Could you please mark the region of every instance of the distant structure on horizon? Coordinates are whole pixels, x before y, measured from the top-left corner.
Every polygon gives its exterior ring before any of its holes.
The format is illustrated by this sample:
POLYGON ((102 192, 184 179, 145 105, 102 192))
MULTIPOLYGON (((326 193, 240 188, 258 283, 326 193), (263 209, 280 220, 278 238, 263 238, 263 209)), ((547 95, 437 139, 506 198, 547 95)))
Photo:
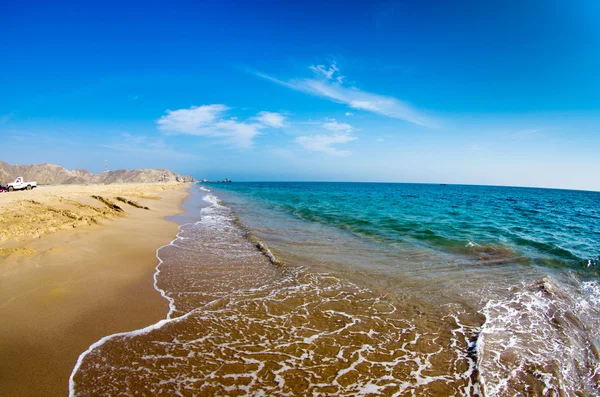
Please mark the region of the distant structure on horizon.
POLYGON ((228 178, 223 179, 225 180, 220 180, 212 181, 207 179, 203 179, 199 182, 206 183, 229 183, 233 182, 228 178))

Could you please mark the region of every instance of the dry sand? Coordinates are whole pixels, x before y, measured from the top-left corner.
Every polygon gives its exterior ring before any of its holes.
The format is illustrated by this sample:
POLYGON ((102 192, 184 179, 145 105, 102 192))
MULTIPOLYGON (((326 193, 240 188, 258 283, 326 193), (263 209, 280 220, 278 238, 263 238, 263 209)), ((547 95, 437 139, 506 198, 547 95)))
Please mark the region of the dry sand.
POLYGON ((41 187, 32 191, 0 194, 0 388, 0 394, 8 396, 64 396, 68 394, 68 378, 77 358, 89 345, 108 334, 137 329, 164 318, 168 309, 167 303, 153 287, 154 268, 157 264, 155 249, 173 240, 178 226, 163 217, 181 212, 181 203, 188 193, 189 184, 128 184, 119 185, 59 186, 41 187), (137 208, 115 198, 123 197, 150 209, 137 208), (112 202, 122 209, 110 208, 112 202), (96 200, 92 195, 103 197, 96 200))

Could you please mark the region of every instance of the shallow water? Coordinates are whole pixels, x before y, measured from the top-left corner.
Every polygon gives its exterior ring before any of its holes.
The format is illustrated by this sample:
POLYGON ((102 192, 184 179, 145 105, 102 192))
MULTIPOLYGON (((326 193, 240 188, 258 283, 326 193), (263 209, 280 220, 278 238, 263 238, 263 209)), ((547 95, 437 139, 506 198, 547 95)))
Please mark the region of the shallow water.
POLYGON ((600 193, 529 189, 412 185, 349 184, 233 184, 199 187, 193 195, 204 199, 203 209, 188 208, 190 216, 199 211, 198 220, 181 226, 177 239, 156 252, 160 262, 155 286, 171 303, 167 320, 139 331, 106 337, 83 354, 72 374, 71 395, 442 395, 599 395, 600 291, 596 259, 600 228, 596 217, 600 193))

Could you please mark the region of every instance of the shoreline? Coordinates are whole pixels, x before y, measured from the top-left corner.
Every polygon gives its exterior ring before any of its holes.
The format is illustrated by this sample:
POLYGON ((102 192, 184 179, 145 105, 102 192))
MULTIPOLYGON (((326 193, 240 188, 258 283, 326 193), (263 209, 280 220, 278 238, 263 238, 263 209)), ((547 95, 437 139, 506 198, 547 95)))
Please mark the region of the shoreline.
MULTIPOLYGON (((466 261, 447 262, 444 256, 417 257, 403 246, 398 252, 368 245, 343 230, 309 222, 270 211, 267 206, 225 196, 223 206, 211 193, 202 198, 210 205, 200 209, 201 219, 190 227, 182 225, 175 241, 157 250, 156 289, 171 295, 170 313, 160 321, 132 331, 114 333, 101 338, 80 355, 70 377, 69 396, 82 395, 226 394, 235 388, 250 394, 367 394, 365 390, 378 394, 476 394, 523 390, 522 385, 542 395, 544 390, 594 390, 594 379, 586 381, 597 365, 592 350, 582 350, 567 364, 554 359, 556 350, 569 357, 572 346, 593 346, 595 335, 582 328, 597 329, 595 317, 584 310, 593 302, 597 284, 570 285, 551 278, 533 268, 505 266, 506 260, 479 261, 477 270, 466 261), (530 377, 531 371, 518 371, 526 366, 542 374, 564 374, 566 382, 530 377), (268 254, 271 243, 276 254, 289 264, 282 270, 268 254), (359 267, 371 257, 373 265, 399 264, 403 267, 359 267), (475 276, 470 285, 458 277, 466 271, 475 276), (500 362, 494 359, 507 350, 510 354, 500 362), (493 284, 477 283, 489 275, 493 284), (557 316, 558 321, 549 321, 548 310, 557 316), (516 343, 506 349, 507 335, 516 343), (453 293, 452 283, 465 294, 453 293), (564 343, 563 334, 574 342, 564 343), (532 322, 538 332, 530 332, 532 322), (238 214, 239 203, 246 205, 238 214), (570 322, 576 316, 582 323, 570 322)), ((184 206, 187 210, 194 196, 209 189, 198 187, 184 206)), ((177 220, 191 216, 189 210, 177 220)))
MULTIPOLYGON (((150 211, 123 205, 126 216, 108 216, 97 224, 81 227, 73 225, 70 231, 60 227, 36 239, 26 238, 16 242, 11 240, 0 242, 0 248, 6 250, 0 258, 0 315, 3 320, 0 331, 0 389, 12 396, 67 395, 70 374, 80 354, 101 338, 114 333, 140 329, 163 319, 169 310, 169 303, 154 287, 154 277, 157 265, 156 249, 170 243, 177 234, 179 225, 166 217, 183 213, 183 201, 190 195, 190 185, 172 184, 142 184, 74 187, 47 187, 39 190, 37 195, 11 193, 9 197, 0 199, 0 210, 16 207, 15 202, 37 200, 43 195, 42 204, 55 207, 66 200, 84 202, 93 194, 133 196, 140 204, 150 207, 150 211)), ((98 208, 102 203, 92 203, 98 208)))

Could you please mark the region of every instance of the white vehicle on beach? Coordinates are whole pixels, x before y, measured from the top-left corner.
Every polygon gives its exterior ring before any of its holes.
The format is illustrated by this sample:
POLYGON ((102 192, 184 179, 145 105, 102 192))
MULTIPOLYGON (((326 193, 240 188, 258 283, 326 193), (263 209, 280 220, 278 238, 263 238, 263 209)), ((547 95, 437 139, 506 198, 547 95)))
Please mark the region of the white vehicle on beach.
POLYGON ((10 191, 19 190, 30 190, 36 187, 37 187, 37 185, 35 181, 31 182, 25 182, 22 177, 17 177, 14 182, 7 184, 6 190, 7 189, 10 193, 10 191))

